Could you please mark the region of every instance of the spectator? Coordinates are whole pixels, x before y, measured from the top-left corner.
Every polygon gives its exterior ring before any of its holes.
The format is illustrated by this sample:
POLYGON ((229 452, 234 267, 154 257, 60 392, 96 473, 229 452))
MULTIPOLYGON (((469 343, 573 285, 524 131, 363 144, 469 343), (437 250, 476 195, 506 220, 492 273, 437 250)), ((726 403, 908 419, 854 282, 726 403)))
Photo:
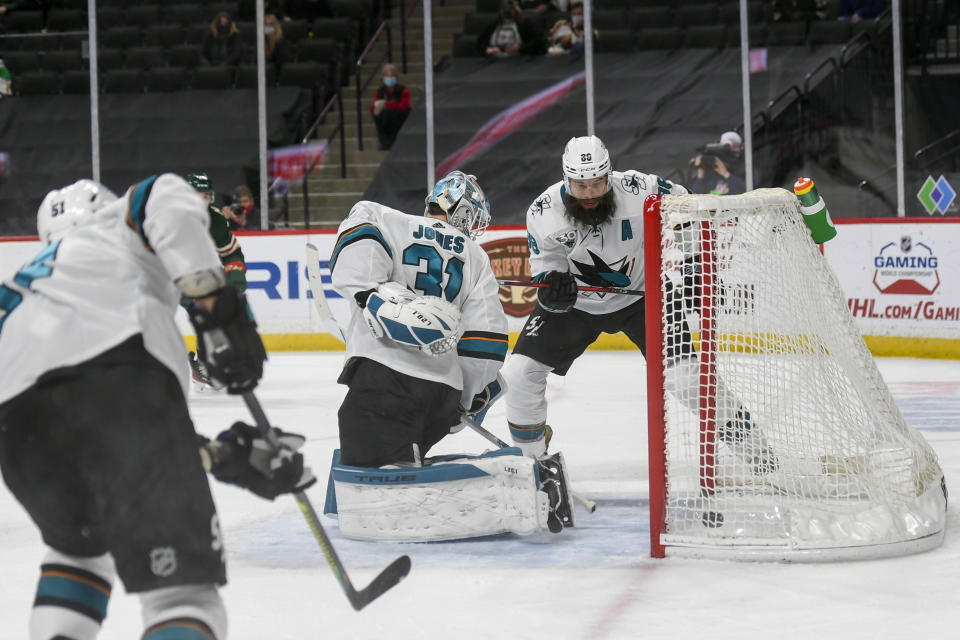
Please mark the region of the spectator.
POLYGON ((389 150, 392 146, 400 129, 407 118, 411 107, 411 102, 409 90, 398 82, 398 74, 395 66, 387 63, 383 68, 383 84, 377 89, 370 110, 376 126, 380 150, 389 150))
POLYGON ((773 22, 805 22, 813 20, 818 17, 816 11, 817 8, 815 0, 773 0, 771 4, 771 17, 773 22))
POLYGON ((886 5, 886 0, 839 0, 838 20, 848 21, 855 24, 861 20, 875 18, 882 13, 886 5))
POLYGON ((265 24, 264 28, 265 38, 265 53, 266 61, 273 64, 279 74, 283 65, 293 59, 293 52, 290 43, 284 39, 281 24, 277 17, 272 14, 267 14, 264 20, 265 24))
POLYGON ((211 22, 209 31, 205 33, 201 46, 201 58, 204 64, 217 66, 222 65, 235 66, 239 61, 242 51, 238 28, 228 12, 219 12, 211 22))
POLYGON ((523 18, 520 6, 515 0, 504 0, 497 22, 481 34, 479 41, 484 48, 485 55, 495 57, 508 57, 520 54, 529 55, 537 55, 542 52, 541 42, 543 38, 536 28, 523 18))
POLYGON ((691 193, 700 194, 730 195, 744 193, 746 189, 741 153, 742 138, 735 131, 728 131, 722 135, 718 145, 706 145, 703 152, 691 160, 691 165, 697 168, 696 177, 691 186, 691 193))
MULTIPOLYGON (((570 19, 561 19, 556 22, 551 29, 548 38, 548 46, 547 53, 551 55, 582 54, 584 47, 584 8, 581 0, 573 0, 570 9, 570 19)), ((598 35, 594 29, 594 37, 598 35)))
POLYGON ((260 211, 256 206, 252 191, 245 185, 238 185, 234 190, 232 195, 233 203, 223 208, 222 213, 226 217, 231 231, 238 230, 261 230, 260 211))
POLYGON ((548 11, 568 11, 569 0, 522 0, 520 3, 521 9, 525 10, 529 9, 533 9, 541 13, 544 13, 548 11))

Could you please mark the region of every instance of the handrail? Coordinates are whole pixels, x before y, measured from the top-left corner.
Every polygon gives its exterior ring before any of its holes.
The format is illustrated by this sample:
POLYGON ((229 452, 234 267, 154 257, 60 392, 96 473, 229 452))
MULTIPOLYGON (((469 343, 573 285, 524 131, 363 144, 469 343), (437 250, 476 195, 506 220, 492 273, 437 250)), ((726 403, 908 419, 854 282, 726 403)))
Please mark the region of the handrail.
POLYGON ((362 94, 373 77, 375 77, 384 58, 392 63, 392 39, 390 26, 388 22, 384 20, 380 24, 355 63, 355 75, 358 150, 363 152, 363 132, 362 123, 363 119, 362 108, 362 94), (387 35, 387 51, 379 60, 374 71, 362 86, 362 66, 365 58, 384 31, 387 35))
POLYGON ((956 136, 960 136, 960 129, 956 129, 917 150, 914 155, 914 159, 918 160, 933 148, 956 136))
POLYGON ((784 111, 790 106, 789 104, 780 112, 776 114, 773 113, 773 109, 774 105, 779 103, 781 99, 792 93, 795 93, 797 98, 801 101, 804 99, 804 93, 794 84, 789 87, 775 98, 769 101, 766 110, 770 115, 771 119, 775 117, 784 111))
POLYGON ((835 73, 839 71, 839 66, 836 60, 831 56, 823 61, 813 70, 805 75, 803 83, 803 91, 804 95, 808 94, 811 88, 810 84, 813 77, 823 68, 829 65, 833 67, 833 72, 835 73))
MULTIPOLYGON (((328 144, 339 133, 341 140, 341 152, 340 156, 341 178, 346 178, 346 159, 344 133, 344 120, 341 93, 338 89, 330 98, 313 123, 301 140, 300 144, 307 144, 319 125, 335 104, 339 104, 339 123, 328 135, 326 140, 328 144)), ((304 220, 305 228, 310 228, 309 202, 309 190, 308 179, 316 165, 319 158, 315 158, 308 167, 303 168, 302 189, 304 220)))

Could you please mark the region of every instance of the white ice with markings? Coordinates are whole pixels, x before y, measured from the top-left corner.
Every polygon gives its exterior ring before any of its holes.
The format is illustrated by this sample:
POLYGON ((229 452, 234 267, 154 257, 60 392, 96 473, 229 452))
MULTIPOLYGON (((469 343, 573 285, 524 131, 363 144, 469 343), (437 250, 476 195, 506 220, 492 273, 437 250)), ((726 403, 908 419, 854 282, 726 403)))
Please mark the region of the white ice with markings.
MULTIPOLYGON (((410 554, 414 566, 408 578, 358 614, 350 607, 291 497, 267 502, 241 490, 213 483, 228 552, 229 583, 223 590, 233 639, 391 638, 700 638, 721 639, 768 638, 954 638, 960 619, 960 509, 950 504, 945 544, 932 552, 895 559, 834 564, 754 564, 649 558, 645 367, 639 352, 587 352, 564 378, 551 377, 548 394, 555 436, 551 449, 564 451, 575 489, 599 503, 593 516, 577 508, 577 528, 532 539, 509 536, 448 543, 411 544, 354 542, 340 537, 335 520, 323 520, 357 588, 363 587, 397 555, 410 554)), ((321 481, 308 492, 317 509, 322 509, 330 458, 337 443, 336 413, 345 388, 336 384, 342 354, 272 354, 258 396, 273 423, 308 435, 305 453, 321 481)), ((960 362, 880 358, 880 368, 907 420, 921 431, 937 451, 951 490, 960 478, 960 362)), ((0 495, 0 639, 24 638, 44 546, 20 506, 5 489, 0 495)), ((192 394, 190 407, 199 431, 212 436, 238 418, 251 421, 240 399, 224 395, 192 394)), ((100 638, 104 640, 126 640, 140 636, 139 602, 116 587, 100 638)), ((449 437, 431 453, 480 452, 490 445, 467 429, 449 437)), ((497 406, 484 423, 502 438, 507 437, 503 407, 497 406)))

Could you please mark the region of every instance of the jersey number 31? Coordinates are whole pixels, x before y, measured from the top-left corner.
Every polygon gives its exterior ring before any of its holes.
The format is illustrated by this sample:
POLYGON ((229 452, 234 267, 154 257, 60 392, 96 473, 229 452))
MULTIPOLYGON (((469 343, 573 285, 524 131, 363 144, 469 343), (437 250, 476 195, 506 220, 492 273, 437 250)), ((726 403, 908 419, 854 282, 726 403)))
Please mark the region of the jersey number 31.
POLYGON ((417 267, 421 267, 421 263, 425 263, 426 271, 418 271, 415 282, 415 288, 427 296, 444 297, 447 301, 452 302, 460 292, 462 286, 464 261, 456 257, 450 257, 444 266, 444 260, 439 251, 430 245, 420 244, 413 244, 404 249, 402 256, 403 264, 417 267), (448 275, 447 287, 443 287, 444 274, 448 275))

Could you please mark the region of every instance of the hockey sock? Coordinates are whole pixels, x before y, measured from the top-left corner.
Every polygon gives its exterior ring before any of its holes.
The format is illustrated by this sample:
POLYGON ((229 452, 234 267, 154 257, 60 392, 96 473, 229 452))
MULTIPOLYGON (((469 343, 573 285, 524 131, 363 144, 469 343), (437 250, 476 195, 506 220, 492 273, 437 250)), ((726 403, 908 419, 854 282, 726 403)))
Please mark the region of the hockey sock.
POLYGON ((98 635, 102 622, 106 615, 113 577, 115 572, 112 561, 108 555, 89 558, 70 556, 51 550, 46 555, 41 566, 41 574, 30 618, 29 631, 31 640, 49 640, 56 637, 63 637, 75 640, 93 640, 98 635))
POLYGON ((185 585, 140 593, 142 615, 145 629, 141 640, 221 640, 226 638, 227 626, 226 612, 216 587, 212 585, 185 585))

